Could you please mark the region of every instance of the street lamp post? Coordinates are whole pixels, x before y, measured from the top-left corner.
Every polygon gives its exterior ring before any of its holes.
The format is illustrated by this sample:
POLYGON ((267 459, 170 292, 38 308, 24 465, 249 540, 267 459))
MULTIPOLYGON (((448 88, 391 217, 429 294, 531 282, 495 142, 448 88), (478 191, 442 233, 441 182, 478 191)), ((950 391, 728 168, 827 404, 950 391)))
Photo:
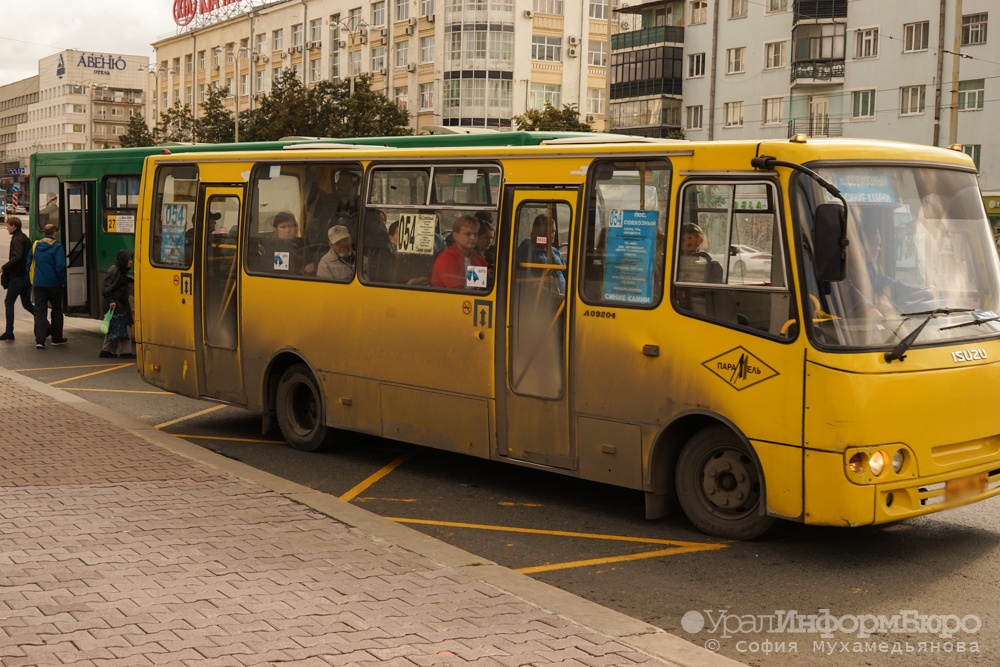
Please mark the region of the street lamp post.
MULTIPOLYGON (((148 68, 149 74, 154 77, 154 89, 152 98, 150 101, 150 111, 154 111, 159 108, 156 102, 159 93, 159 79, 162 74, 174 75, 178 72, 173 68, 166 69, 152 66, 148 68)), ((151 121, 147 118, 147 122, 151 121)))
MULTIPOLYGON (((240 84, 240 61, 246 59, 252 62, 252 56, 257 55, 246 46, 240 46, 235 49, 231 47, 227 50, 227 54, 233 58, 234 66, 233 88, 232 92, 234 99, 234 142, 239 143, 239 99, 241 92, 239 88, 240 84)), ((223 50, 219 47, 215 51, 221 54, 223 50)))
MULTIPOLYGON (((349 45, 354 47, 355 37, 365 30, 370 27, 363 19, 339 19, 332 22, 330 26, 331 31, 337 31, 341 28, 347 31, 349 38, 349 45)), ((349 93, 350 97, 354 97, 355 81, 355 74, 353 65, 348 57, 347 65, 349 68, 349 93)), ((333 47, 340 49, 339 44, 334 43, 333 47)))

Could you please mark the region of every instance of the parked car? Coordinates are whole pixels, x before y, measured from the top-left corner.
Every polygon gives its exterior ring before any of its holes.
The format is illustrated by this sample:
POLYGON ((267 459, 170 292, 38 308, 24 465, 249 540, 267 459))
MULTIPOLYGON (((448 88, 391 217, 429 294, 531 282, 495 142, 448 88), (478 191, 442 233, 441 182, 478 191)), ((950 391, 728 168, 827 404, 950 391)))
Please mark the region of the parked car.
MULTIPOLYGON (((770 252, 765 252, 746 245, 731 245, 728 258, 730 281, 738 281, 750 276, 761 278, 770 276, 772 256, 770 252)), ((722 262, 722 255, 712 254, 713 259, 722 262)))

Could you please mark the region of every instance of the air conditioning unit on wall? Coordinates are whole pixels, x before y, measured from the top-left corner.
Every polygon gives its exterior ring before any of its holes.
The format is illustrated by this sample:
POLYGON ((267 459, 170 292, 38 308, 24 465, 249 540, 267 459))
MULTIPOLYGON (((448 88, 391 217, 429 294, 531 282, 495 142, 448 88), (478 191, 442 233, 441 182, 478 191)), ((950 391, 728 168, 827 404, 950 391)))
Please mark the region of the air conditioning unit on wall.
POLYGON ((533 11, 529 9, 525 9, 523 13, 524 17, 530 19, 533 17, 533 11))
POLYGON ((567 50, 567 55, 570 57, 577 57, 578 53, 578 49, 575 47, 569 47, 567 50))

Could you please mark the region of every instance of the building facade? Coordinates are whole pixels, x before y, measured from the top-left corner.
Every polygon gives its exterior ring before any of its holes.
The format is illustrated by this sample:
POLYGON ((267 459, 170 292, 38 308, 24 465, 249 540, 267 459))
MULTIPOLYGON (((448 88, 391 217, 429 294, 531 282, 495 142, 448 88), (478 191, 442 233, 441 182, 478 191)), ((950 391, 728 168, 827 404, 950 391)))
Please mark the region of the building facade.
POLYGON ((992 50, 988 38, 990 0, 911 0, 905 3, 837 0, 656 0, 618 9, 620 33, 612 35, 611 130, 662 137, 680 131, 691 140, 786 138, 798 134, 820 137, 869 137, 944 146, 956 145, 972 156, 980 170, 980 184, 989 201, 1000 201, 1000 145, 988 112, 1000 99, 995 40, 992 50))
POLYGON ((373 87, 409 110, 414 131, 430 126, 511 128, 512 117, 550 102, 553 106, 574 105, 583 119, 597 129, 604 129, 607 97, 606 78, 611 23, 607 0, 406 0, 288 0, 255 7, 244 14, 186 30, 155 43, 157 65, 154 71, 151 119, 176 102, 190 104, 196 116, 210 86, 228 87, 232 94, 226 105, 235 111, 252 109, 259 94, 267 93, 279 72, 290 67, 307 86, 322 80, 372 75, 373 87))

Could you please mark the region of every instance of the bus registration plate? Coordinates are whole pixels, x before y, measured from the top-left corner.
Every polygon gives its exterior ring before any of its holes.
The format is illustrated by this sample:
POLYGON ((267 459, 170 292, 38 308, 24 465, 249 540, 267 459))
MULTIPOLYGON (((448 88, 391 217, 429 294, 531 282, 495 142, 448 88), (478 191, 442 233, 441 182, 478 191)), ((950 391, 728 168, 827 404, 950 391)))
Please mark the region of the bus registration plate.
POLYGON ((983 493, 987 490, 989 478, 988 472, 983 472, 978 474, 953 480, 947 481, 945 489, 945 497, 948 502, 962 499, 983 493))

